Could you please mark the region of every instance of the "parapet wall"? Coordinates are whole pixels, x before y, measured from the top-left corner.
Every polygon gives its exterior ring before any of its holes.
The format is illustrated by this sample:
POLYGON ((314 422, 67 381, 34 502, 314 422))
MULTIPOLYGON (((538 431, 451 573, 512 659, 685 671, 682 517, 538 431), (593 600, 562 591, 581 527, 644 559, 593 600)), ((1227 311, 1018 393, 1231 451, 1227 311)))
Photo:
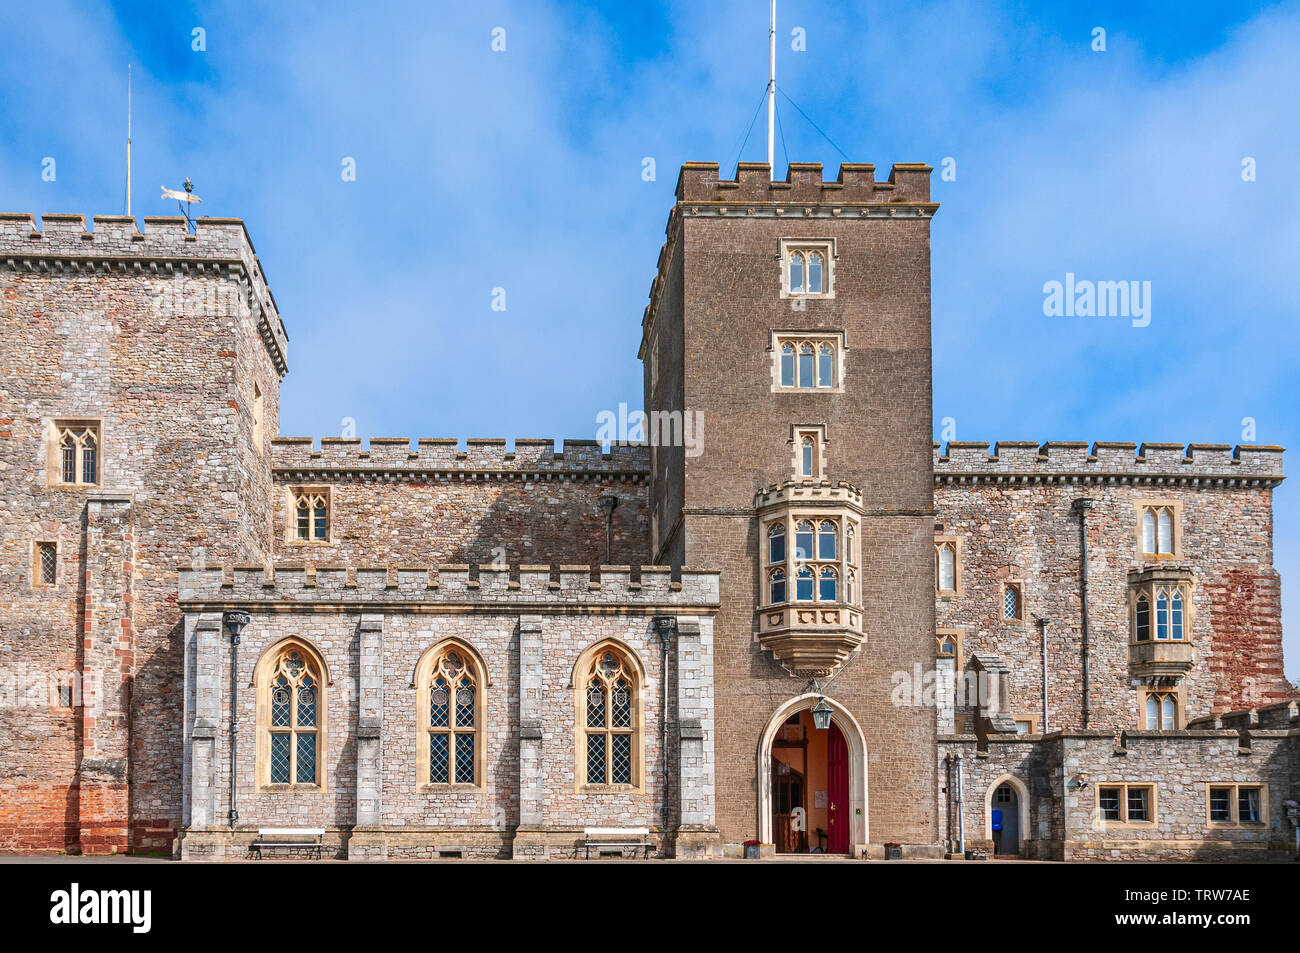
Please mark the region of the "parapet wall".
POLYGON ((821 163, 790 163, 784 180, 772 181, 768 163, 739 163, 733 180, 720 180, 718 163, 690 162, 682 165, 677 186, 677 200, 683 203, 732 203, 842 205, 897 203, 930 203, 929 178, 932 168, 920 163, 894 164, 886 182, 876 182, 874 165, 863 163, 842 163, 836 181, 824 181, 821 163))
POLYGON ((32 213, 0 213, 0 266, 11 270, 47 274, 138 274, 164 277, 172 274, 234 276, 247 282, 252 310, 282 375, 286 371, 287 334, 243 221, 231 218, 196 218, 194 235, 189 233, 184 217, 144 217, 145 231, 141 232, 133 216, 94 216, 94 231, 88 231, 82 214, 44 214, 39 229, 32 213))
POLYGON ((522 565, 513 567, 471 566, 461 564, 430 567, 383 566, 352 569, 320 566, 311 571, 301 566, 240 566, 180 571, 179 576, 179 601, 182 606, 207 603, 249 605, 274 603, 282 610, 310 611, 314 604, 334 603, 390 605, 397 608, 404 604, 480 604, 508 611, 521 606, 584 604, 609 606, 636 605, 715 607, 719 601, 719 576, 718 572, 682 568, 678 582, 668 566, 641 566, 636 573, 628 566, 522 565))
POLYGON ((449 474, 494 471, 513 473, 593 474, 646 477, 649 470, 649 447, 637 445, 612 445, 606 454, 595 440, 564 440, 562 452, 556 453, 553 439, 517 438, 512 452, 503 438, 469 438, 463 452, 454 438, 420 438, 413 452, 408 438, 372 438, 364 449, 359 438, 322 438, 320 450, 314 450, 312 438, 279 438, 272 439, 272 466, 277 473, 345 472, 362 474, 392 471, 420 474, 449 474))
POLYGON ((1191 444, 1111 442, 997 442, 990 455, 988 442, 953 442, 945 446, 934 443, 934 467, 936 483, 996 480, 1024 480, 1072 478, 1143 482, 1148 479, 1206 482, 1229 482, 1248 485, 1276 485, 1283 480, 1283 448, 1274 446, 1210 444, 1191 444))

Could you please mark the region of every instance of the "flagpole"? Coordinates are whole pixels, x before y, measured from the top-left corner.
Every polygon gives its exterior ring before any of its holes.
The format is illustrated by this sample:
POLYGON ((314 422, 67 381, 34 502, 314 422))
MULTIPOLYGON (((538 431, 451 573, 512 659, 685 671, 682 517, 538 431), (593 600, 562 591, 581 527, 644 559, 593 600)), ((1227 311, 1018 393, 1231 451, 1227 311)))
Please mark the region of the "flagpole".
POLYGON ((776 26, 776 0, 771 0, 770 9, 769 50, 768 116, 767 135, 767 159, 771 179, 775 181, 774 154, 775 104, 775 80, 776 46, 775 36, 776 26))

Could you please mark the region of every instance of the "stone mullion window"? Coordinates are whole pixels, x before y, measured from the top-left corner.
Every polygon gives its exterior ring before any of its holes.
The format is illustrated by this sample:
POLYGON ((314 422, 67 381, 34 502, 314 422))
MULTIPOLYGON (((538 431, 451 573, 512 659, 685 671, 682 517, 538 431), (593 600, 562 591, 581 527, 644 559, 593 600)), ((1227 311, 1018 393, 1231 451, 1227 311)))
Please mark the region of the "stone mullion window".
POLYGON ((641 787, 640 689, 638 669, 622 651, 610 644, 598 649, 584 667, 578 697, 579 737, 581 742, 576 751, 580 773, 579 787, 617 790, 641 787))
POLYGON ((99 425, 79 422, 60 421, 55 423, 57 442, 57 459, 56 464, 57 482, 67 485, 81 485, 94 486, 100 483, 101 470, 99 425))
POLYGON ((1135 590, 1133 598, 1133 637, 1135 642, 1162 641, 1186 641, 1188 634, 1188 613, 1189 601, 1186 587, 1179 585, 1145 584, 1135 590))
POLYGON ((277 649, 259 664, 257 693, 258 711, 258 775, 261 785, 277 787, 324 787, 323 741, 326 718, 324 683, 320 661, 311 650, 294 640, 277 649))
POLYGON ((1207 823, 1214 827, 1266 827, 1268 823, 1268 786, 1261 784, 1239 784, 1228 782, 1208 784, 1206 793, 1207 823))
POLYGON ((332 494, 329 487, 291 487, 288 492, 289 506, 287 536, 288 542, 303 543, 327 543, 331 542, 332 494))
POLYGON ((417 768, 420 785, 479 785, 482 760, 483 677, 472 653, 459 643, 452 643, 441 648, 420 664, 416 680, 419 702, 417 717, 421 729, 417 744, 417 768))

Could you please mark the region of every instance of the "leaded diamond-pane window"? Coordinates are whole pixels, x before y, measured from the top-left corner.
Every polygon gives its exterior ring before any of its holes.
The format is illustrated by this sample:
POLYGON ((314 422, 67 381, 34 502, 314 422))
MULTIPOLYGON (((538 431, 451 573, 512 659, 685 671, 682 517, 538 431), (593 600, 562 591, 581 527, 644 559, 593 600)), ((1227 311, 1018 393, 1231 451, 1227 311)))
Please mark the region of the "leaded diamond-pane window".
POLYGON ((324 714, 321 703, 320 668, 314 656, 304 647, 291 643, 280 651, 263 671, 260 691, 267 692, 258 703, 267 707, 267 729, 269 735, 262 750, 267 758, 265 781, 272 784, 317 785, 322 782, 319 747, 324 714))
POLYGON ((631 741, 631 736, 627 734, 616 734, 611 737, 611 779, 614 784, 630 784, 632 780, 631 741))
POLYGON ((430 783, 450 783, 449 734, 441 733, 430 734, 430 783))
POLYGON ((606 737, 599 734, 588 734, 587 739, 587 784, 606 784, 606 737))
POLYGON ((299 784, 311 784, 315 782, 316 776, 316 743, 317 739, 315 733, 298 733, 296 737, 297 742, 295 782, 299 784))
POLYGON ((638 752, 637 676, 631 661, 620 652, 611 648, 596 652, 590 666, 582 697, 585 703, 585 749, 584 753, 585 781, 587 785, 636 785, 636 760, 638 752))
POLYGON ((480 676, 466 649, 453 644, 436 653, 421 669, 421 684, 426 684, 428 713, 425 731, 429 734, 427 745, 428 757, 427 784, 477 784, 478 742, 480 700, 478 696, 480 676))
POLYGON ((270 738, 270 783, 290 783, 291 756, 290 741, 292 736, 287 733, 273 733, 270 738))

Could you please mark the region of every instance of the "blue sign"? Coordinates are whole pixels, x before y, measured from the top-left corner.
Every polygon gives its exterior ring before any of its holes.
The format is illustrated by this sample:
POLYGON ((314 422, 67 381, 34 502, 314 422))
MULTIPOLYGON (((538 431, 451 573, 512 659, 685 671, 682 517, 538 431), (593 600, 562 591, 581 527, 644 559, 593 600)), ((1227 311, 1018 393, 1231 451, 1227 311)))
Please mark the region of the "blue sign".
POLYGON ((1001 809, 993 809, 992 814, 991 827, 993 831, 1001 831, 1003 828, 1003 813, 1001 809))

